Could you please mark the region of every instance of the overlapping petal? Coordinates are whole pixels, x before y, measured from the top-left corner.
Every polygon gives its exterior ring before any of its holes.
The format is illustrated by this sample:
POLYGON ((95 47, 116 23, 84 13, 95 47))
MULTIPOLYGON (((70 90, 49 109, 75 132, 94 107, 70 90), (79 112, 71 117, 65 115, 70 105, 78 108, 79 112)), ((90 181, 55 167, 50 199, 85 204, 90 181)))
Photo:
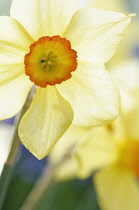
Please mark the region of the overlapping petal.
POLYGON ((112 57, 116 50, 123 36, 125 30, 130 21, 132 15, 128 15, 121 13, 112 11, 102 10, 90 8, 85 8, 87 9, 81 9, 74 14, 68 27, 65 32, 63 36, 70 40, 72 44, 72 46, 78 53, 78 59, 85 62, 94 63, 104 63, 106 62, 112 57))
POLYGON ((15 115, 19 112, 23 105, 30 90, 32 86, 32 83, 24 73, 23 75, 23 65, 19 64, 9 64, 9 65, 1 67, 0 68, 0 75, 1 73, 0 82, 0 120, 4 119, 9 118, 15 115))
POLYGON ((46 88, 39 88, 34 98, 32 105, 23 117, 20 123, 19 128, 19 135, 23 144, 38 158, 41 159, 46 156, 62 135, 63 135, 70 125, 73 119, 73 112, 69 104, 59 93, 55 87, 49 87, 49 86, 46 88))
POLYGON ((64 82, 59 85, 57 85, 57 87, 62 95, 67 99, 71 105, 74 111, 74 118, 73 123, 77 125, 86 126, 94 126, 101 125, 107 123, 112 120, 118 115, 119 109, 119 95, 117 89, 113 83, 109 75, 105 70, 103 65, 94 65, 83 63, 79 63, 78 69, 74 72, 71 79, 64 82))
POLYGON ((22 24, 35 40, 36 40, 41 37, 44 36, 62 35, 70 21, 71 18, 74 13, 78 8, 82 7, 83 2, 79 3, 81 2, 78 0, 40 0, 26 0, 28 1, 22 0, 13 0, 11 8, 11 16, 16 19, 22 24))
POLYGON ((139 204, 139 188, 138 183, 134 176, 132 174, 126 173, 123 168, 113 167, 114 168, 109 168, 97 173, 95 176, 94 181, 96 189, 102 210, 129 210, 138 210, 139 204))
MULTIPOLYGON (((24 55, 27 51, 28 53, 29 47, 32 44, 33 40, 28 33, 19 22, 12 18, 7 16, 1 16, 0 19, 0 44, 1 44, 5 45, 3 44, 7 45, 7 48, 13 47, 16 48, 22 52, 19 53, 24 53, 24 55)), ((0 45, 0 53, 2 49, 2 53, 3 51, 3 47, 0 45)), ((11 55, 12 57, 12 54, 11 55)))
POLYGON ((32 40, 30 36, 25 30, 17 21, 12 18, 3 16, 5 17, 0 17, 0 26, 1 24, 0 31, 0 75, 1 73, 0 82, 0 120, 5 119, 13 116, 19 112, 19 111, 22 107, 26 99, 27 95, 29 91, 32 86, 32 82, 25 76, 24 71, 24 56, 27 51, 28 51, 29 47, 29 46, 32 42, 32 40))
POLYGON ((88 128, 84 127, 75 126, 71 125, 69 129, 66 132, 59 140, 51 152, 49 156, 49 160, 51 164, 57 164, 61 162, 55 173, 55 178, 58 179, 62 180, 69 179, 76 177, 77 177, 78 172, 79 168, 79 162, 74 153, 78 148, 82 142, 83 141, 87 138, 90 133, 88 128))

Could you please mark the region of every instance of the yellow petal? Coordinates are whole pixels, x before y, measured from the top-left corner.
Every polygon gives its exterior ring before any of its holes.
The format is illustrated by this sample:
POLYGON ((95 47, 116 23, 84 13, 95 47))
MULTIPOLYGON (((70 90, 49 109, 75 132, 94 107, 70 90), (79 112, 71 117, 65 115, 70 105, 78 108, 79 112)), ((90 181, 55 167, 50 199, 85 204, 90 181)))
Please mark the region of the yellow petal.
POLYGON ((122 115, 126 129, 126 131, 128 138, 135 139, 139 139, 138 125, 139 125, 139 78, 139 62, 136 60, 132 59, 130 60, 126 60, 126 62, 124 62, 118 65, 113 68, 111 68, 111 74, 119 90, 121 98, 122 106, 122 115))
POLYGON ((69 153, 70 154, 76 147, 76 146, 80 144, 80 141, 85 137, 83 136, 88 134, 84 131, 86 131, 86 128, 71 125, 69 129, 66 132, 59 140, 51 152, 49 156, 49 160, 52 164, 56 164, 62 160, 64 156, 65 156, 69 153))
MULTIPOLYGON (((5 70, 3 68, 3 67, 7 69, 6 72, 8 69, 7 65, 11 64, 11 66, 9 66, 9 70, 13 71, 11 68, 12 68, 12 65, 21 63, 21 66, 24 62, 24 57, 27 52, 28 52, 30 44, 32 43, 32 41, 30 37, 20 24, 15 20, 9 17, 0 17, 0 26, 1 24, 0 31, 0 72, 5 70)), ((24 73, 24 66, 22 70, 24 73)), ((17 70, 17 66, 15 71, 14 69, 14 72, 17 70)), ((19 72, 21 69, 20 67, 19 72)), ((4 74, 6 73, 4 72, 3 72, 4 74)))
POLYGON ((79 168, 77 160, 76 162, 74 157, 74 162, 72 158, 71 158, 67 160, 65 160, 62 164, 61 163, 58 167, 55 172, 55 179, 59 181, 62 181, 74 179, 76 176, 77 178, 78 168, 79 168))
POLYGON ((116 0, 95 0, 97 1, 92 1, 92 6, 96 8, 110 10, 120 11, 124 11, 127 7, 127 3, 124 1, 118 0, 114 1, 116 0))
POLYGON ((132 15, 128 15, 121 13, 112 11, 102 10, 90 8, 91 9, 85 8, 87 9, 81 9, 76 12, 72 18, 72 19, 68 27, 63 36, 70 40, 72 44, 72 47, 77 51, 78 55, 78 59, 85 62, 94 63, 105 63, 111 58, 115 52, 123 36, 125 30, 130 21, 132 15))
POLYGON ((123 169, 116 167, 112 167, 114 168, 109 168, 99 172, 95 175, 94 180, 95 185, 98 196, 99 203, 102 209, 103 210, 138 210, 139 206, 139 187, 138 183, 136 179, 137 178, 132 175, 127 173, 123 169))
POLYGON ((103 65, 94 65, 83 63, 79 63, 78 69, 73 73, 72 78, 66 81, 59 85, 57 85, 57 87, 62 95, 67 99, 71 105, 74 111, 74 119, 73 123, 77 125, 86 126, 95 126, 102 125, 109 122, 115 118, 118 114, 119 112, 119 95, 117 90, 109 75, 105 70, 103 65))
POLYGON ((97 128, 91 128, 85 131, 89 135, 87 136, 86 134, 86 139, 82 142, 74 152, 77 159, 79 163, 78 176, 78 177, 82 179, 86 178, 91 175, 93 171, 96 170, 100 169, 101 167, 108 166, 108 165, 113 163, 117 160, 118 154, 118 149, 116 144, 113 140, 111 133, 109 133, 106 127, 99 127, 97 128))
POLYGON ((0 81, 0 117, 1 121, 3 119, 9 118, 15 115, 19 112, 22 107, 31 88, 33 84, 23 72, 24 67, 23 64, 7 64, 9 65, 0 66, 0 76, 1 74, 0 81))
POLYGON ((0 31, 0 76, 0 118, 1 120, 7 118, 11 117, 18 113, 22 107, 26 99, 27 95, 29 91, 32 86, 31 82, 25 74, 24 71, 24 56, 27 52, 30 45, 32 41, 30 37, 23 27, 15 20, 9 17, 0 17, 0 26, 1 24, 0 31))
POLYGON ((37 0, 26 0, 28 1, 22 0, 14 0, 12 1, 11 12, 11 16, 16 19, 22 24, 35 40, 43 36, 45 36, 62 35, 68 25, 71 18, 74 13, 80 6, 79 0, 68 0, 41 0, 43 1, 37 0))
POLYGON ((66 132, 59 140, 55 146, 52 150, 49 156, 49 160, 50 164, 57 164, 61 162, 60 166, 57 169, 55 174, 55 178, 61 180, 70 179, 77 176, 79 165, 77 158, 73 155, 74 152, 78 147, 87 135, 88 137, 88 132, 86 132, 86 128, 75 126, 71 125, 69 129, 66 132))
POLYGON ((73 112, 69 104, 58 92, 55 87, 48 86, 47 88, 39 88, 34 98, 33 102, 31 106, 27 112, 23 117, 20 123, 19 128, 19 135, 23 144, 24 144, 27 149, 31 152, 39 159, 41 159, 45 157, 50 151, 62 135, 63 135, 70 125, 72 121, 73 117, 73 112))
MULTIPOLYGON (((19 22, 18 22, 14 19, 10 17, 5 16, 1 16, 0 19, 0 43, 10 48, 13 47, 13 48, 17 48, 18 52, 20 49, 20 54, 23 53, 27 53, 29 49, 29 47, 33 41, 33 40, 27 32, 19 22)), ((0 52, 4 50, 2 49, 4 48, 0 47, 0 52)))

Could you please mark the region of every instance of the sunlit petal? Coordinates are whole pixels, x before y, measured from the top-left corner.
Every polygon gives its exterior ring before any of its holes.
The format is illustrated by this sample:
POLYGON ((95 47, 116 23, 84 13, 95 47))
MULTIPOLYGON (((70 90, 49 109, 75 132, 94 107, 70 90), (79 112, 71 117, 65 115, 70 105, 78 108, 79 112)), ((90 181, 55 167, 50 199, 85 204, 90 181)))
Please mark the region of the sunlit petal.
POLYGON ((85 62, 94 63, 104 63, 106 62, 112 57, 116 50, 123 36, 125 30, 130 21, 130 14, 128 17, 126 14, 112 11, 102 10, 90 8, 85 8, 87 9, 81 9, 75 13, 68 27, 63 36, 67 38, 71 41, 72 45, 74 48, 78 53, 78 59, 85 62))
POLYGON ((59 85, 57 85, 57 87, 62 95, 68 100, 73 108, 74 112, 74 119, 73 123, 77 125, 88 126, 95 126, 104 124, 109 122, 115 118, 118 114, 119 110, 119 96, 118 92, 111 79, 109 75, 105 70, 103 65, 93 65, 82 63, 80 63, 77 70, 73 73, 72 78, 64 82, 59 85))

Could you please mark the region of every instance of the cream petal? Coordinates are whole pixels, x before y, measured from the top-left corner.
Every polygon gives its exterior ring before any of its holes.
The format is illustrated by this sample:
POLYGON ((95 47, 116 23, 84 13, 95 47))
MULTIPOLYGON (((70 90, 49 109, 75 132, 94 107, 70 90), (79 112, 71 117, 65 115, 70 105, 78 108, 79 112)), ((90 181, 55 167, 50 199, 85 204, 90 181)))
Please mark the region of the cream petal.
POLYGON ((6 48, 16 48, 19 54, 23 53, 24 54, 28 52, 29 50, 29 46, 32 44, 33 40, 27 32, 19 22, 18 22, 14 19, 10 17, 6 16, 1 16, 0 19, 0 53, 2 53, 4 49, 4 45, 8 47, 6 48))
POLYGON ((19 135, 23 144, 24 144, 27 149, 31 152, 39 159, 41 159, 45 157, 50 151, 54 146, 61 136, 63 135, 70 125, 72 121, 73 117, 73 112, 69 104, 59 93, 55 87, 48 86, 47 88, 39 88, 34 98, 33 102, 31 106, 27 112, 23 117, 20 123, 19 128, 19 135))
POLYGON ((35 40, 43 36, 45 36, 62 35, 70 21, 71 18, 75 11, 81 7, 82 7, 82 2, 81 4, 79 0, 68 0, 41 0, 43 1, 37 0, 26 0, 28 1, 22 0, 13 0, 11 8, 11 16, 16 19, 22 24, 35 40))
POLYGON ((0 76, 1 74, 0 81, 0 120, 4 119, 9 118, 15 115, 19 112, 22 107, 31 88, 33 84, 23 72, 23 65, 19 64, 10 64, 6 66, 0 66, 0 76))
POLYGON ((96 126, 105 124, 111 121, 118 115, 119 111, 119 96, 118 92, 109 75, 105 70, 103 65, 94 65, 83 63, 79 63, 78 69, 73 73, 72 78, 56 86, 60 92, 67 100, 71 105, 74 111, 74 117, 73 124, 84 126, 96 126))
POLYGON ((13 116, 19 112, 19 111, 22 107, 26 99, 27 95, 29 91, 32 86, 32 83, 25 74, 24 71, 24 57, 27 52, 28 52, 29 46, 32 42, 32 40, 30 36, 25 30, 17 21, 12 18, 4 16, 0 16, 0 26, 1 24, 0 31, 0 76, 0 120, 5 119, 13 116))
POLYGON ((78 59, 85 62, 94 63, 104 63, 106 62, 112 57, 116 50, 123 36, 125 30, 130 21, 132 15, 127 16, 126 14, 121 13, 112 11, 95 9, 91 8, 85 8, 77 11, 72 18, 70 23, 67 28, 63 36, 70 40, 72 44, 72 48, 76 50, 78 55, 78 59))
POLYGON ((139 204, 139 185, 136 179, 132 174, 128 174, 124 169, 116 167, 112 167, 114 168, 109 168, 101 171, 96 174, 94 178, 94 181, 96 189, 98 196, 99 203, 102 209, 113 210, 138 210, 139 204))

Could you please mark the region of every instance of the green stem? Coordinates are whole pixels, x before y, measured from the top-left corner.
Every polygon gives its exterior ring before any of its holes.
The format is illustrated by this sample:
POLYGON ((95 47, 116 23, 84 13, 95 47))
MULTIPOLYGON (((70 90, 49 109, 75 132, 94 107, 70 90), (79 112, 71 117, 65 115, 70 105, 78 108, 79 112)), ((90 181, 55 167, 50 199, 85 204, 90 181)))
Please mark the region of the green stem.
POLYGON ((61 160, 54 164, 53 165, 49 164, 48 165, 41 176, 32 190, 21 207, 20 210, 33 210, 37 205, 43 196, 48 190, 50 185, 52 184, 55 179, 55 173, 59 166, 63 163, 68 159, 70 158, 70 154, 73 148, 72 146, 67 152, 61 159, 61 160))
POLYGON ((43 173, 41 177, 38 181, 29 195, 21 207, 20 210, 33 210, 34 208, 38 203, 42 197, 44 193, 45 192, 46 192, 53 181, 54 179, 54 171, 55 171, 53 167, 49 166, 51 167, 47 167, 43 173))
POLYGON ((15 126, 14 132, 12 140, 12 144, 11 149, 6 162, 4 165, 4 166, 0 179, 0 208, 1 210, 6 196, 7 192, 12 176, 14 169, 15 162, 18 151, 20 144, 20 142, 18 134, 18 127, 20 120, 29 107, 31 100, 30 95, 29 95, 22 110, 18 116, 17 115, 15 126))

